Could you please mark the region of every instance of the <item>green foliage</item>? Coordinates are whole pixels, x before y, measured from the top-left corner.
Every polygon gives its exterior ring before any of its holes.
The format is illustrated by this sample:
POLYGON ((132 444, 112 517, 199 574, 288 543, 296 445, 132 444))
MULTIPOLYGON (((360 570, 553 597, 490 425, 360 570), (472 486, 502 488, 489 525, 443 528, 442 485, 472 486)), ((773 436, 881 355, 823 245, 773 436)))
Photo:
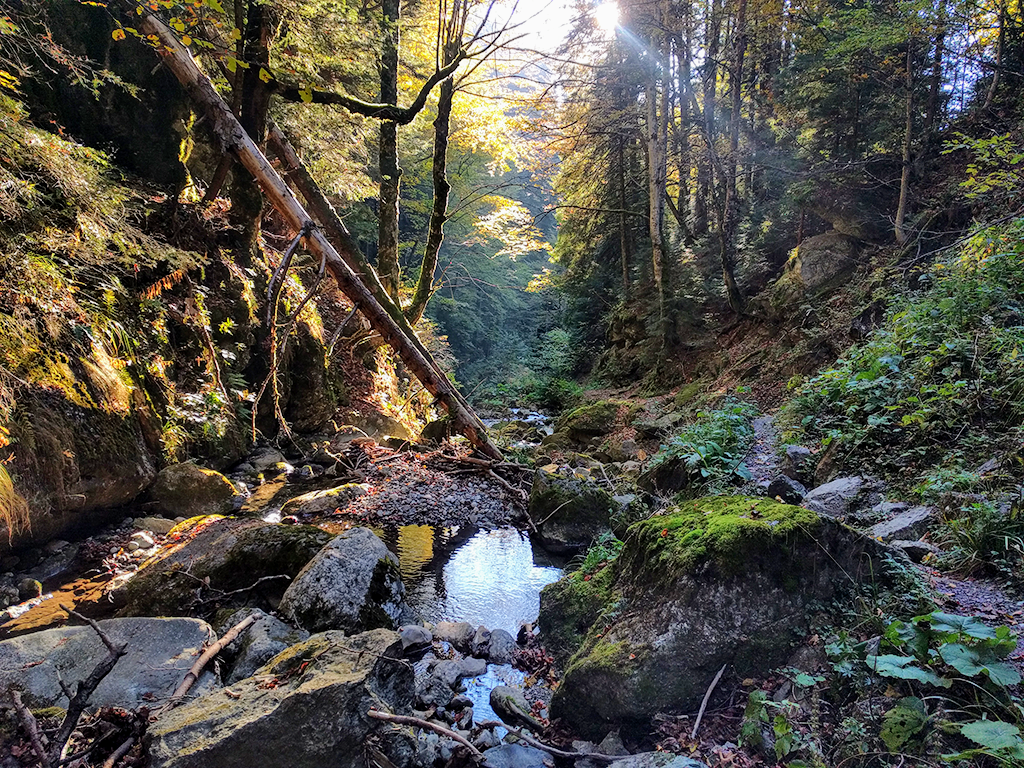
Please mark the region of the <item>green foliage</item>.
POLYGON ((1024 219, 978 232, 949 264, 936 264, 926 279, 931 286, 893 301, 884 327, 843 356, 835 366, 806 382, 785 409, 786 417, 806 439, 817 439, 826 444, 839 440, 839 454, 847 463, 874 463, 873 471, 904 483, 909 471, 922 475, 934 472, 940 464, 954 471, 979 464, 1000 450, 1012 446, 1024 413, 1024 311, 1019 288, 1024 281, 1024 219))
POLYGON ((938 531, 936 541, 945 551, 940 562, 944 567, 968 575, 976 575, 985 573, 1016 577, 1024 560, 1024 516, 1016 506, 1004 511, 992 502, 972 500, 948 512, 942 526, 938 531))
POLYGON ((687 426, 682 432, 668 440, 652 458, 652 468, 668 462, 681 463, 692 477, 691 488, 701 489, 736 478, 749 479, 751 474, 742 461, 753 439, 754 434, 751 421, 758 411, 752 404, 729 398, 717 409, 698 412, 696 420, 687 426))
POLYGON ((891 709, 884 714, 880 736, 887 749, 893 752, 902 752, 914 741, 919 740, 928 723, 928 716, 925 704, 919 697, 904 697, 891 709))
POLYGON ((621 552, 624 545, 612 532, 605 532, 594 541, 582 557, 574 573, 575 577, 579 578, 592 575, 601 569, 613 563, 621 552))
POLYGON ((967 198, 975 203, 980 201, 998 205, 1015 205, 1024 186, 1024 151, 1016 137, 1009 133, 981 138, 976 138, 957 131, 947 143, 943 153, 948 154, 961 150, 967 150, 972 158, 966 169, 967 177, 961 184, 967 198))

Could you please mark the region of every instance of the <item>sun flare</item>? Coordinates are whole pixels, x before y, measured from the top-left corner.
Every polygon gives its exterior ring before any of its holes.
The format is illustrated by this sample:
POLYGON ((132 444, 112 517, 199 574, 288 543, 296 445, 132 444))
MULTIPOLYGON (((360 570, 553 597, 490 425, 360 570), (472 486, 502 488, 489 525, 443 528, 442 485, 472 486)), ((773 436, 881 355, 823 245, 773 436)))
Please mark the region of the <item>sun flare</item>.
POLYGON ((611 32, 618 26, 619 18, 619 7, 614 1, 606 1, 597 6, 594 10, 594 16, 598 27, 607 32, 611 32))

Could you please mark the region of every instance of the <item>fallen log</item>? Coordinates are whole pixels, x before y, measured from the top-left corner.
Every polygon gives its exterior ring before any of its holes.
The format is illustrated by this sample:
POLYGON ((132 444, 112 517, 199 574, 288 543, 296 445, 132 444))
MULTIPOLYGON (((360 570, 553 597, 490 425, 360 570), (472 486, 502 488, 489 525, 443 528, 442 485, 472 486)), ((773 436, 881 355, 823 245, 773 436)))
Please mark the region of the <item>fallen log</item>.
POLYGON ((197 681, 202 671, 211 660, 236 638, 256 621, 256 615, 250 615, 234 626, 221 638, 216 642, 210 645, 193 665, 171 696, 161 709, 160 713, 174 707, 188 692, 197 681))
MULTIPOLYGON (((189 51, 166 25, 142 6, 137 6, 141 14, 139 30, 156 42, 159 54, 193 101, 203 109, 213 133, 221 144, 225 153, 231 153, 256 179, 275 208, 296 232, 311 225, 312 219, 242 126, 189 51)), ((309 251, 323 261, 345 295, 357 306, 373 328, 395 351, 409 370, 445 409, 458 429, 476 449, 496 460, 502 460, 501 452, 491 443, 483 424, 446 377, 442 375, 430 355, 409 339, 401 327, 360 280, 320 229, 314 225, 305 240, 309 251)))

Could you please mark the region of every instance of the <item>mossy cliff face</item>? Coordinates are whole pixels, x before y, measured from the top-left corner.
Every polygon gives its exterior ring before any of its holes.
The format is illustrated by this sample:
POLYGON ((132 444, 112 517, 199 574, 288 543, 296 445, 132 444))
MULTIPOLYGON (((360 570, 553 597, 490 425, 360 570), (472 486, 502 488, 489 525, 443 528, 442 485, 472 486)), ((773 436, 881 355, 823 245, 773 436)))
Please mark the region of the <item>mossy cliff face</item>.
POLYGON ((801 508, 745 497, 714 497, 688 502, 630 527, 622 554, 613 566, 615 574, 593 589, 561 585, 573 579, 571 575, 542 595, 541 629, 555 604, 566 611, 553 628, 557 644, 585 632, 582 644, 570 659, 551 710, 588 738, 599 737, 612 727, 646 723, 658 711, 694 711, 715 673, 725 664, 730 674, 742 677, 763 674, 784 661, 794 641, 808 628, 809 615, 833 601, 843 599, 862 575, 869 573, 876 544, 853 531, 801 508))

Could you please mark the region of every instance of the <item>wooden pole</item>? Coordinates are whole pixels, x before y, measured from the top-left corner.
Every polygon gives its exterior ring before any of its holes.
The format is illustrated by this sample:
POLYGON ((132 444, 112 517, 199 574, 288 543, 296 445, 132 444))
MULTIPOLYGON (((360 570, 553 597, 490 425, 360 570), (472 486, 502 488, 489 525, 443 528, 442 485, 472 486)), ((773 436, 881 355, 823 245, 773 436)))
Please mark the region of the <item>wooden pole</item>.
MULTIPOLYGON (((239 122, 190 53, 164 23, 150 13, 143 11, 139 30, 159 41, 159 53, 192 100, 202 107, 213 131, 224 151, 234 154, 242 165, 257 179, 271 203, 296 231, 312 223, 312 219, 239 122)), ((358 307, 374 329, 396 352, 410 371, 447 411, 457 429, 482 453, 496 460, 503 460, 500 451, 490 442, 486 428, 425 351, 410 342, 400 327, 360 280, 319 228, 314 225, 306 239, 307 247, 314 255, 324 260, 343 293, 358 307)))

